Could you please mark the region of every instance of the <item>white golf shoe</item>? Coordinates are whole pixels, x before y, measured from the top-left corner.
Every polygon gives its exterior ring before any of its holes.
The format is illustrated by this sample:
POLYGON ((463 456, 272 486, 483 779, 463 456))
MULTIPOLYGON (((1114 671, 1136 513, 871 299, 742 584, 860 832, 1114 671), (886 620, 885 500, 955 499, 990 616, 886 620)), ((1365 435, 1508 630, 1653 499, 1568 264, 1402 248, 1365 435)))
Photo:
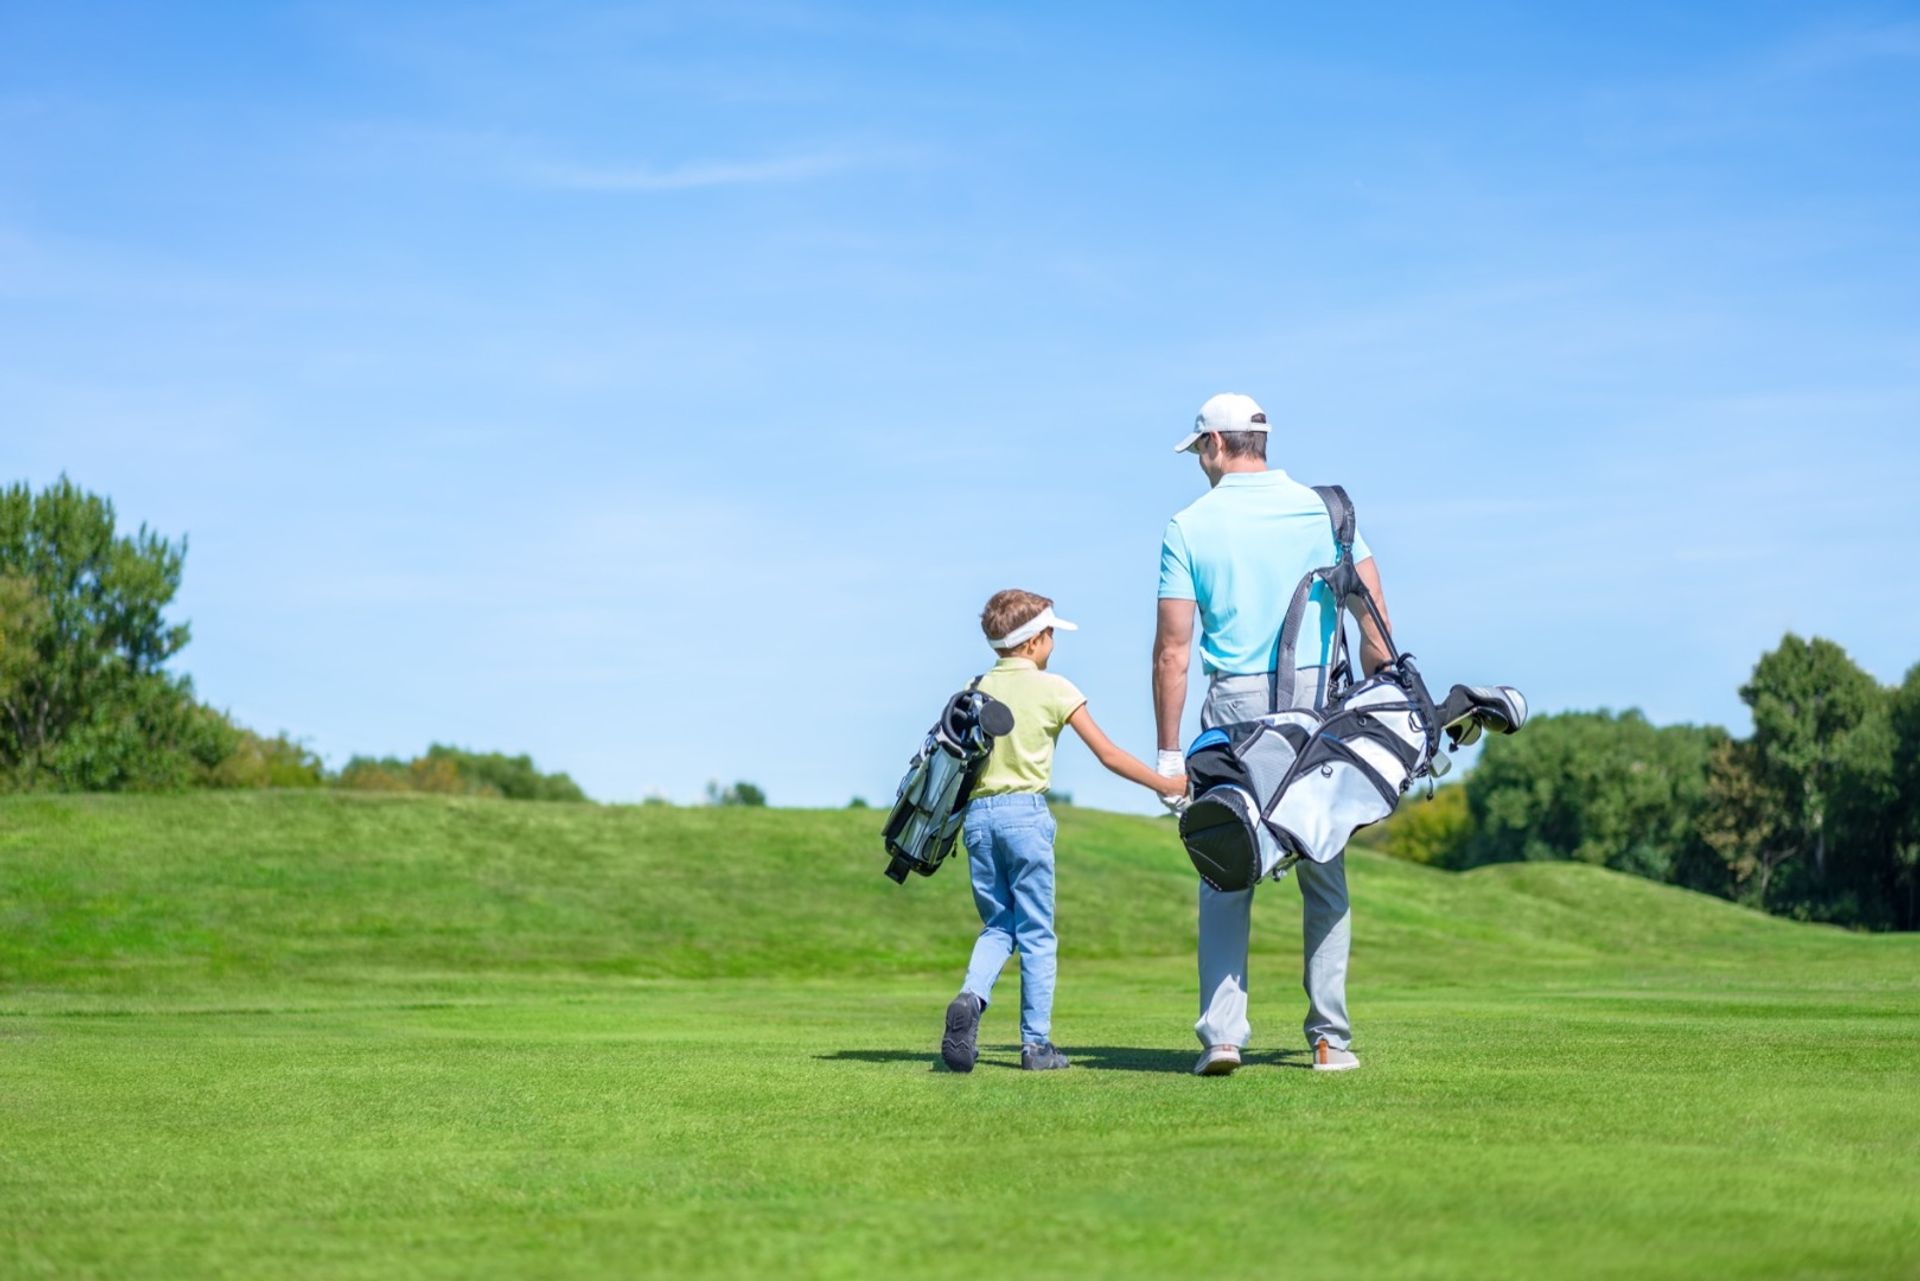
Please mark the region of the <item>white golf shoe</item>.
POLYGON ((1342 1071, 1355 1069, 1360 1065, 1357 1057, 1348 1050, 1331 1047, 1325 1038, 1320 1038, 1314 1052, 1312 1067, 1314 1071, 1342 1071))
POLYGON ((1239 1047, 1229 1044, 1210 1046, 1200 1057, 1193 1069, 1193 1074, 1201 1076, 1223 1076, 1231 1074, 1242 1065, 1239 1047))

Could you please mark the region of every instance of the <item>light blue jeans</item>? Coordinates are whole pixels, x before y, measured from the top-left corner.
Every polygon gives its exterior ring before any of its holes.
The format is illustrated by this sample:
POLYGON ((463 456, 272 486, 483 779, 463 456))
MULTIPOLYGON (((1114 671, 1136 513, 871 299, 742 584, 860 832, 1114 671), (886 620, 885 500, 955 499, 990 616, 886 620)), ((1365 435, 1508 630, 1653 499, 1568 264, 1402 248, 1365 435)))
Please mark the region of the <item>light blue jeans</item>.
POLYGON ((1020 957, 1022 1042, 1028 1045, 1048 1041, 1056 973, 1056 938, 1054 928, 1054 840, 1057 828, 1043 797, 1035 793, 1014 793, 973 799, 965 814, 963 839, 967 850, 974 899, 983 925, 974 947, 963 989, 986 1005, 1003 966, 1016 949, 1020 957))

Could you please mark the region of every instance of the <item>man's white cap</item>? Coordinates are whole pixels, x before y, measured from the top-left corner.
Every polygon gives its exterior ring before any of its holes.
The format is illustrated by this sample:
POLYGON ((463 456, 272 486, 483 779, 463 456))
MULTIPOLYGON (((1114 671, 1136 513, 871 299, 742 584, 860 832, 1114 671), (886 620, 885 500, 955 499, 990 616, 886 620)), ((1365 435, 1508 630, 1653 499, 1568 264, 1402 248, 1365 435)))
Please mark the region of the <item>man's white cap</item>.
POLYGON ((1017 627, 1001 638, 989 639, 990 646, 998 651, 1015 648, 1050 627, 1063 631, 1078 631, 1077 624, 1056 617, 1050 605, 1042 609, 1038 615, 1017 627))
POLYGON ((1175 452, 1186 452, 1194 448, 1203 435, 1211 433, 1250 432, 1266 433, 1269 429, 1266 415, 1260 405, 1249 396, 1236 393, 1220 393, 1204 402, 1195 420, 1193 430, 1175 446, 1175 452))

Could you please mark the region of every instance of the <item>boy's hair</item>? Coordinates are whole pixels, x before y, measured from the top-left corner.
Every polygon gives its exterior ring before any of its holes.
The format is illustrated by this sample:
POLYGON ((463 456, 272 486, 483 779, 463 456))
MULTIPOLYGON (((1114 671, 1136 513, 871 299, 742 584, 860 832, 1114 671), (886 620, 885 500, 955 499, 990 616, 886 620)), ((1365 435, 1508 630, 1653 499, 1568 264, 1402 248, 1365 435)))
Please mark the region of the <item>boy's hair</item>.
POLYGON ((997 592, 988 600, 980 618, 980 626, 991 644, 1034 618, 1054 603, 1052 599, 1021 589, 1008 589, 997 592))

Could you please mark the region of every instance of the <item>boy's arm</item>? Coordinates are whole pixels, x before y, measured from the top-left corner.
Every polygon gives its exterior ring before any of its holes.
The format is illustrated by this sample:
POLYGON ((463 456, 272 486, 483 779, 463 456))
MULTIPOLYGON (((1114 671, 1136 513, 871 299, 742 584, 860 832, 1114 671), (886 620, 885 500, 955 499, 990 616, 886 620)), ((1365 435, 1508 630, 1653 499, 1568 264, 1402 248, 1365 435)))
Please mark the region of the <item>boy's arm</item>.
POLYGON ((1123 778, 1169 796, 1183 796, 1188 782, 1184 774, 1171 777, 1163 776, 1113 743, 1094 721, 1083 703, 1066 721, 1079 735, 1101 764, 1123 778))

